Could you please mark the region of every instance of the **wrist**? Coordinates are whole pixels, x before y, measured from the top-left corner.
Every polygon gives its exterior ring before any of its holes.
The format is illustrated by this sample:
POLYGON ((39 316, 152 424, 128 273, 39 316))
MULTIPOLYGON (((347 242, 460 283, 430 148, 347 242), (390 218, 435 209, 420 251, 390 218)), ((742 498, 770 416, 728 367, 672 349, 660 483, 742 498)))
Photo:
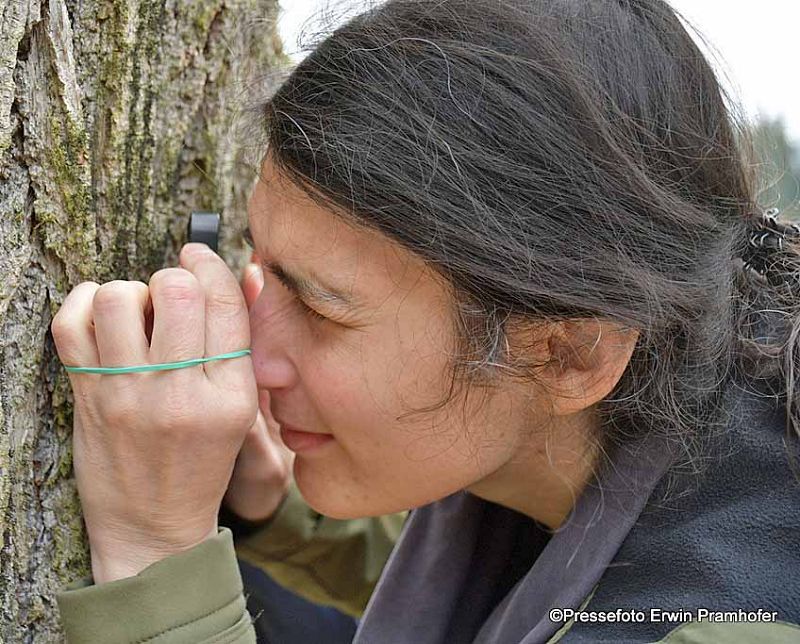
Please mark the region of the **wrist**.
POLYGON ((217 534, 218 528, 215 522, 213 529, 200 539, 166 543, 154 540, 143 544, 127 542, 120 540, 99 542, 90 540, 92 575, 95 585, 135 576, 151 565, 168 557, 188 550, 217 534))
POLYGON ((91 565, 93 581, 97 585, 121 579, 135 576, 150 565, 164 558, 150 555, 134 554, 130 556, 110 555, 99 555, 92 549, 91 554, 91 565))

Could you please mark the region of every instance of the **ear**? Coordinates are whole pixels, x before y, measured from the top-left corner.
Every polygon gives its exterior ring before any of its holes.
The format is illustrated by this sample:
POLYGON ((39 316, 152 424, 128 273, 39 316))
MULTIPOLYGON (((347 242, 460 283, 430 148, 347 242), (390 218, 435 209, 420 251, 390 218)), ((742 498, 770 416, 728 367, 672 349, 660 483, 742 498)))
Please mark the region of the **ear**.
POLYGON ((548 340, 549 351, 551 359, 542 374, 552 395, 552 407, 554 415, 568 415, 582 411, 606 397, 617 384, 628 364, 639 337, 639 331, 608 320, 596 318, 560 322, 554 325, 548 340))

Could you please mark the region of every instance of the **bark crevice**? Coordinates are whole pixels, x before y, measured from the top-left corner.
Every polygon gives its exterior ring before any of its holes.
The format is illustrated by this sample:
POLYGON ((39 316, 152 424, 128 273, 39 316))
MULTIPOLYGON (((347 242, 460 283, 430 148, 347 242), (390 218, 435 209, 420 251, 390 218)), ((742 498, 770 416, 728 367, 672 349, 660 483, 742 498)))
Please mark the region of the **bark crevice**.
POLYGON ((247 260, 246 250, 231 233, 245 222, 246 196, 255 177, 237 165, 233 121, 247 73, 263 73, 286 61, 274 30, 277 0, 83 0, 0 0, 0 337, 0 635, 0 642, 62 642, 54 596, 60 586, 89 573, 89 556, 72 469, 72 392, 49 331, 51 319, 73 287, 83 280, 138 279, 146 282, 158 268, 176 265, 190 210, 225 210, 225 221, 220 252, 235 271, 247 260), (273 29, 248 29, 268 15, 273 29))

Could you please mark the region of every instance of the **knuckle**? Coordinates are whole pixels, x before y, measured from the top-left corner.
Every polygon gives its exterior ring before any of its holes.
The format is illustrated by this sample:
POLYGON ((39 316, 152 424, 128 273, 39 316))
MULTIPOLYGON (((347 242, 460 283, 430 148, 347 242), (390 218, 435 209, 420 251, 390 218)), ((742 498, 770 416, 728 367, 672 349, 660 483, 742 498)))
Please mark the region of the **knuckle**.
POLYGON ((132 290, 136 291, 149 292, 149 288, 147 284, 139 280, 132 280, 125 282, 132 290))
POLYGON ((51 330, 54 337, 65 338, 71 334, 75 326, 80 323, 80 317, 79 312, 75 310, 84 300, 79 298, 76 300, 74 293, 88 289, 94 289, 99 288, 98 283, 91 281, 84 281, 77 285, 67 297, 58 310, 51 321, 51 330))
POLYGON ((94 310, 103 310, 114 309, 120 306, 130 295, 132 291, 129 282, 122 280, 113 280, 99 286, 93 297, 92 305, 94 310))
POLYGON ((72 339, 74 334, 74 327, 66 315, 58 312, 54 317, 51 323, 51 332, 53 337, 57 344, 69 343, 72 339))
POLYGON ((71 327, 63 326, 51 327, 51 333, 57 351, 62 360, 65 360, 67 356, 71 355, 78 344, 78 339, 77 335, 71 327))
POLYGON ((72 293, 80 292, 84 291, 91 292, 96 291, 101 285, 94 281, 83 281, 73 288, 72 293))
POLYGON ((231 291, 220 291, 214 295, 214 299, 215 303, 221 306, 239 308, 243 303, 243 297, 241 292, 231 291))
POLYGON ((218 314, 226 316, 231 316, 244 315, 246 309, 246 305, 243 297, 241 293, 220 291, 213 292, 213 295, 209 299, 209 307, 218 314))
POLYGON ((202 296, 202 288, 196 277, 190 272, 182 268, 175 267, 162 269, 153 274, 150 280, 150 288, 153 293, 170 300, 195 300, 202 296))

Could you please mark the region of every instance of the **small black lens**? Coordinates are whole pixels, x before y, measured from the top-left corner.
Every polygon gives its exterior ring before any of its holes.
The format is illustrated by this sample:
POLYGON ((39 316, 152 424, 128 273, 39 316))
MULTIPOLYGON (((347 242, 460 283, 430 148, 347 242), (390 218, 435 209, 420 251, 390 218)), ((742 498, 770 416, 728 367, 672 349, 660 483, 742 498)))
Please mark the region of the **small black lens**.
POLYGON ((204 243, 210 247, 214 252, 217 252, 221 217, 219 213, 199 212, 191 213, 187 231, 188 242, 195 242, 204 243))

